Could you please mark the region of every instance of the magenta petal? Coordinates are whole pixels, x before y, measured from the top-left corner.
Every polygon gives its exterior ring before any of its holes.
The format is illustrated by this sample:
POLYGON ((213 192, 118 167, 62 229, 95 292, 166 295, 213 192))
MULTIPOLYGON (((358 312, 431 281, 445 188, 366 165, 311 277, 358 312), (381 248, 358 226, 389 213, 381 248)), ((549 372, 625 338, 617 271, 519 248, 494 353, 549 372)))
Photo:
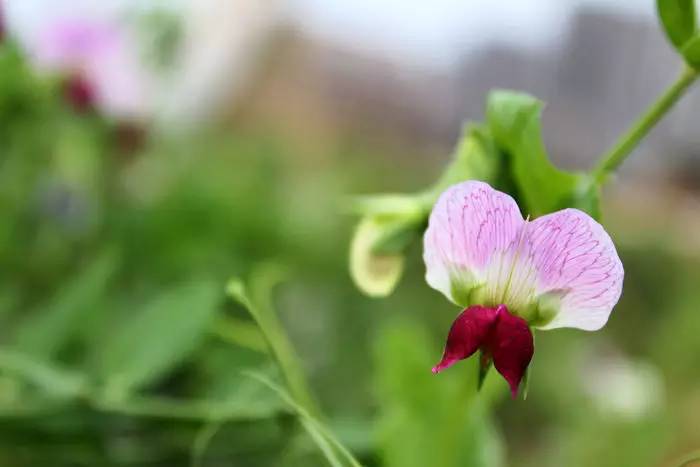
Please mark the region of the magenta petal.
POLYGON ((510 386, 512 397, 516 397, 519 385, 532 358, 534 351, 533 336, 525 319, 510 314, 504 304, 497 307, 498 317, 493 332, 489 337, 488 348, 492 356, 494 365, 497 370, 506 380, 510 386))
POLYGON ((469 357, 486 342, 498 316, 498 312, 496 308, 490 308, 479 306, 473 306, 464 310, 456 319, 453 323, 448 334, 446 345, 441 361, 432 369, 433 373, 437 373, 449 367, 458 361, 469 357))

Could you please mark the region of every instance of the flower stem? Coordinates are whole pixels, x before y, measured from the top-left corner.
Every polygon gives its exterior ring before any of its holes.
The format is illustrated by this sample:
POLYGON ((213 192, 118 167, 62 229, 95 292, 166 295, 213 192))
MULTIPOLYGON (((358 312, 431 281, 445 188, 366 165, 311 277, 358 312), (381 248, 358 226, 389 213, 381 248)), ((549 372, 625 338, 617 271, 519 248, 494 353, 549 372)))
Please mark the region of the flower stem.
POLYGON ((625 159, 646 135, 670 109, 699 76, 700 72, 686 66, 678 78, 651 106, 632 126, 626 133, 622 135, 614 146, 602 156, 593 173, 596 182, 603 183, 609 174, 618 168, 625 159))

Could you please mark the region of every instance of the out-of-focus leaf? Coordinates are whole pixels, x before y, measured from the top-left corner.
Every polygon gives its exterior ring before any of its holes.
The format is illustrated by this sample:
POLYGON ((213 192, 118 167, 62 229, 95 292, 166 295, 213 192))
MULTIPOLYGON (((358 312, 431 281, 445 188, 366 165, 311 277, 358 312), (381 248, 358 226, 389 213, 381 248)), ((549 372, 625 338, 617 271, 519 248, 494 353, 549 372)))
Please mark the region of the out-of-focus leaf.
POLYGON ((201 467, 203 464, 206 450, 211 441, 222 426, 222 422, 213 422, 207 423, 200 428, 193 442, 190 454, 190 467, 201 467))
POLYGON ((260 329, 252 322, 226 316, 218 320, 213 328, 213 333, 219 337, 224 341, 235 344, 242 347, 265 353, 269 350, 260 329))
POLYGON ((481 124, 470 123, 464 126, 462 135, 458 144, 452 161, 432 190, 432 199, 429 208, 434 204, 440 194, 449 186, 467 180, 480 180, 494 185, 501 174, 503 160, 487 127, 481 124))
POLYGON ((581 207, 594 216, 597 214, 597 203, 594 197, 595 190, 586 189, 586 176, 563 171, 555 167, 548 158, 541 135, 540 117, 543 105, 541 101, 527 94, 510 91, 494 91, 489 96, 487 104, 487 117, 492 133, 499 148, 507 154, 512 177, 516 184, 524 214, 535 216, 546 214, 572 205, 581 207))
POLYGON ((128 318, 127 322, 106 341, 99 354, 98 367, 99 375, 106 383, 110 393, 121 395, 156 381, 184 360, 206 334, 212 323, 220 299, 217 285, 211 281, 197 280, 173 288, 162 293, 128 318))
POLYGON ((71 398, 76 397, 83 393, 86 388, 86 380, 82 375, 61 369, 43 361, 13 350, 0 350, 0 371, 10 373, 35 386, 44 396, 60 398, 71 398))
POLYGON ((693 35, 695 33, 697 20, 694 0, 657 0, 657 9, 660 20, 664 30, 667 36, 676 49, 680 50, 693 35))
POLYGON ((700 34, 697 34, 685 43, 681 50, 682 55, 688 64, 694 68, 700 68, 700 34))
POLYGON ((49 303, 34 311, 32 315, 19 326, 12 339, 14 348, 23 353, 42 359, 50 359, 73 336, 77 326, 85 315, 96 308, 104 296, 109 283, 117 269, 118 261, 113 251, 110 250, 99 256, 90 263, 52 298, 49 303))
POLYGON ((601 197, 601 185, 594 177, 588 174, 582 174, 579 178, 578 184, 574 192, 566 205, 561 207, 571 207, 579 209, 588 213, 595 219, 601 219, 600 203, 601 197))
POLYGON ((384 328, 375 342, 376 376, 380 413, 377 436, 383 464, 388 467, 422 467, 427 465, 444 467, 471 466, 497 467, 502 464, 502 451, 499 439, 492 426, 487 414, 486 406, 497 393, 505 395, 505 384, 491 373, 478 396, 476 391, 477 379, 476 358, 461 362, 449 371, 436 376, 430 372, 430 368, 440 356, 439 350, 429 339, 423 327, 409 322, 400 322, 384 328))
POLYGON ((388 194, 356 196, 351 199, 347 204, 347 209, 349 212, 363 216, 387 216, 391 217, 400 216, 413 217, 420 214, 424 209, 415 195, 401 194, 388 194))
POLYGON ((161 397, 133 395, 125 399, 118 400, 110 398, 94 397, 91 401, 92 406, 100 411, 142 418, 200 421, 243 421, 258 420, 272 417, 279 413, 283 413, 287 410, 281 403, 251 404, 246 401, 237 398, 226 401, 199 399, 181 399, 161 397))
POLYGON ((0 323, 4 323, 7 318, 16 310, 19 303, 20 293, 15 286, 5 284, 7 285, 0 286, 0 323))

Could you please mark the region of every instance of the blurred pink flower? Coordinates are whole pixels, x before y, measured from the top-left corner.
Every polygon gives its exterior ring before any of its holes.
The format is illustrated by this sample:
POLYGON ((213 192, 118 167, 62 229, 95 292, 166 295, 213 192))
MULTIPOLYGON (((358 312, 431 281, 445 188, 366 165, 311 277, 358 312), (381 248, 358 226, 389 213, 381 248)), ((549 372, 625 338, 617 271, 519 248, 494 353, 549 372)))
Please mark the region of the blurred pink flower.
POLYGON ((5 19, 4 13, 3 4, 2 0, 0 0, 0 43, 4 40, 6 32, 5 19))
POLYGON ((530 221, 523 218, 515 201, 508 195, 495 190, 484 182, 468 181, 451 187, 442 194, 431 214, 424 240, 424 258, 427 268, 426 281, 465 309, 454 322, 450 330, 442 360, 432 371, 437 372, 481 350, 482 371, 492 363, 508 382, 514 397, 534 352, 531 328, 548 329, 570 327, 595 331, 604 325, 622 292, 623 268, 612 241, 601 225, 583 212, 575 209, 566 209, 530 221))
POLYGON ((130 119, 142 117, 147 109, 147 83, 146 74, 137 56, 138 49, 125 30, 116 22, 105 18, 91 17, 65 17, 52 19, 45 23, 30 46, 30 52, 37 66, 44 71, 63 74, 66 78, 67 94, 71 99, 77 97, 73 103, 79 108, 85 107, 86 103, 93 104, 107 114, 114 117, 130 119), (88 97, 91 101, 85 102, 88 97))

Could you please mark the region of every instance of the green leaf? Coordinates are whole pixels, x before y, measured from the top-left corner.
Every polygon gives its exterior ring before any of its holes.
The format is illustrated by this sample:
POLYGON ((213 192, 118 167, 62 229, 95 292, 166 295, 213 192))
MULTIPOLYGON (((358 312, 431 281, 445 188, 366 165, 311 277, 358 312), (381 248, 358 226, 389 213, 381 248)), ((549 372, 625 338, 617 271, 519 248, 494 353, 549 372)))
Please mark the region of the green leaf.
POLYGON ((207 423, 201 427, 194 439, 190 454, 190 467, 200 467, 204 465, 204 459, 206 450, 214 437, 221 428, 224 423, 217 421, 207 423))
POLYGON ((107 397, 91 396, 89 400, 92 407, 103 412, 143 418, 213 422, 248 421, 269 418, 284 413, 286 409, 278 404, 251 404, 237 398, 234 393, 232 400, 190 399, 182 399, 169 397, 133 395, 124 399, 118 399, 107 397))
POLYGON ((266 353, 268 348, 264 338, 260 330, 257 325, 248 320, 243 320, 230 316, 226 316, 218 319, 212 329, 212 332, 226 342, 245 348, 259 352, 266 353))
POLYGON ((90 263, 52 298, 48 304, 37 310, 17 328, 12 339, 14 348, 18 351, 36 358, 49 359, 72 337, 86 314, 93 312, 103 299, 110 281, 116 272, 118 264, 117 258, 112 251, 107 251, 90 263))
POLYGON ((412 217, 416 215, 420 215, 424 209, 415 195, 386 193, 388 194, 370 195, 362 195, 352 197, 347 204, 347 210, 352 213, 363 216, 387 216, 392 217, 401 216, 412 217))
POLYGON ((664 30, 671 43, 679 50, 689 41, 696 31, 696 24, 697 20, 694 0, 657 0, 657 9, 660 20, 664 30))
POLYGON ((596 181, 595 177, 589 174, 583 174, 578 178, 578 183, 572 196, 567 205, 562 207, 571 207, 579 209, 588 213, 595 219, 601 219, 600 201, 601 197, 601 185, 599 181, 596 181))
POLYGON ((695 35, 682 46, 681 53, 688 64, 693 67, 696 68, 700 67, 700 33, 695 35))
POLYGON ((100 376, 105 380, 109 393, 120 396, 158 380, 187 358, 207 332, 212 324, 220 298, 218 288, 214 282, 199 280, 178 286, 160 294, 135 313, 121 328, 116 330, 104 344, 98 358, 100 376))
POLYGON ((37 387, 43 395, 58 398, 73 398, 82 394, 86 389, 86 381, 83 375, 59 368, 51 364, 19 352, 0 349, 0 370, 17 376, 23 380, 37 387))
POLYGON ((497 148, 489 129, 485 125, 469 123, 464 126, 461 138, 454 153, 453 160, 435 185, 432 190, 432 198, 429 208, 437 201, 437 197, 447 188, 452 185, 467 180, 479 180, 494 184, 499 177, 502 167, 503 159, 497 148))
POLYGON ((597 200, 594 196, 597 191, 589 186, 587 176, 568 172, 556 168, 548 158, 542 138, 540 121, 543 104, 537 99, 527 94, 504 90, 491 92, 487 104, 487 119, 497 145, 508 157, 508 165, 517 190, 517 195, 525 215, 540 216, 572 205, 581 207, 592 215, 597 214, 597 200))

